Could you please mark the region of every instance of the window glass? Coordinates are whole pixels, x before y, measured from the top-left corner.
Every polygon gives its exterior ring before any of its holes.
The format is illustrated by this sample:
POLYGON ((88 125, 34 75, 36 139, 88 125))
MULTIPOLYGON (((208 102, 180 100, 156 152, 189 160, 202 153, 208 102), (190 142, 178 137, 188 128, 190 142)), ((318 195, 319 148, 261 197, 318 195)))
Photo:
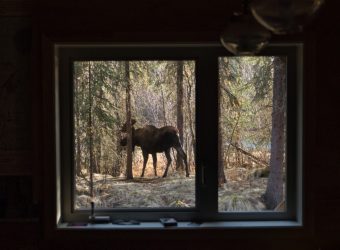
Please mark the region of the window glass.
POLYGON ((286 57, 273 56, 261 57, 219 57, 219 136, 218 140, 219 146, 218 200, 220 212, 249 212, 273 210, 283 212, 286 208, 285 200, 286 166, 286 98, 286 57))
POLYGON ((73 207, 77 209, 90 209, 90 202, 94 201, 96 208, 190 208, 195 207, 195 72, 195 61, 73 61, 73 157, 74 202, 73 207))

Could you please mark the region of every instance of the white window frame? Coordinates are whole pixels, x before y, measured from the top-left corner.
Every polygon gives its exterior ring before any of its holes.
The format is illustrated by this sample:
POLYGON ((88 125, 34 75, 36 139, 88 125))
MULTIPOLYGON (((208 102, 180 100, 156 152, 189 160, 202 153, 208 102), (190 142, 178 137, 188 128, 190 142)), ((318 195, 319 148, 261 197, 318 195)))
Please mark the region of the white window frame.
POLYGON ((108 215, 113 219, 136 219, 148 223, 156 222, 162 217, 173 217, 180 221, 194 221, 204 222, 205 227, 227 227, 290 226, 302 226, 302 207, 303 203, 302 186, 302 121, 303 114, 302 99, 302 44, 272 44, 260 54, 266 56, 287 56, 287 180, 286 204, 287 208, 285 212, 218 212, 217 175, 217 162, 218 114, 217 110, 218 100, 218 57, 225 56, 232 57, 227 51, 218 44, 180 44, 114 45, 92 44, 71 45, 62 43, 54 45, 55 61, 55 78, 54 82, 55 96, 56 172, 57 221, 62 229, 66 222, 88 221, 89 210, 74 210, 72 205, 74 197, 73 191, 73 141, 72 124, 73 120, 72 89, 72 62, 78 60, 195 60, 196 70, 196 138, 197 142, 196 151, 196 208, 186 208, 170 209, 163 208, 133 209, 106 209, 96 210, 96 215, 108 215))

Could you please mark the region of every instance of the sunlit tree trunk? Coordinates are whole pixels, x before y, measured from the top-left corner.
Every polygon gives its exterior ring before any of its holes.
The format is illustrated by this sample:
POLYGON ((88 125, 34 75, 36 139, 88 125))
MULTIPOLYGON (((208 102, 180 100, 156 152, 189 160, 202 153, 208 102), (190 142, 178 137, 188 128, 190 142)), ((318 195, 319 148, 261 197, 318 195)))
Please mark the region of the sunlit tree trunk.
POLYGON ((125 70, 126 91, 126 114, 127 134, 127 152, 126 173, 126 179, 133 179, 132 162, 132 136, 131 115, 131 91, 130 74, 129 63, 130 62, 126 61, 124 62, 125 70))
POLYGON ((76 98, 75 99, 75 111, 76 129, 76 174, 77 176, 81 176, 81 159, 80 132, 80 115, 79 104, 80 92, 79 83, 77 78, 78 76, 76 71, 75 78, 75 86, 77 94, 76 98))
MULTIPOLYGON (((191 104, 192 86, 191 87, 190 82, 187 87, 187 99, 188 113, 189 127, 191 139, 192 149, 194 157, 194 164, 196 164, 196 141, 195 137, 193 120, 192 113, 193 115, 191 104)), ((191 155, 189 152, 188 156, 189 155, 191 155)), ((189 151, 190 152, 190 149, 189 151)))
POLYGON ((268 182, 265 194, 264 195, 264 199, 268 209, 274 209, 283 199, 283 173, 284 151, 284 123, 284 105, 285 93, 284 93, 286 81, 285 62, 284 58, 275 57, 274 62, 274 71, 273 94, 272 126, 271 145, 270 168, 270 173, 268 178, 268 182))
POLYGON ((88 98, 89 96, 89 108, 88 113, 89 111, 88 120, 88 127, 89 141, 89 145, 90 163, 89 161, 90 167, 89 166, 90 173, 90 194, 92 198, 93 196, 93 172, 95 163, 94 161, 93 142, 93 133, 92 114, 92 107, 93 103, 92 90, 92 77, 91 66, 91 62, 89 62, 88 65, 88 78, 89 90, 88 88, 89 93, 88 98))
MULTIPOLYGON (((176 83, 177 87, 177 128, 179 132, 179 138, 182 145, 183 143, 183 126, 184 122, 183 113, 183 61, 178 61, 177 64, 177 79, 176 83)), ((179 169, 183 169, 183 164, 181 159, 177 155, 176 167, 177 171, 179 169)))
MULTIPOLYGON (((240 131, 238 126, 236 124, 235 134, 231 141, 238 147, 242 147, 241 143, 240 142, 240 131)), ((243 163, 243 160, 242 153, 238 151, 236 151, 235 154, 235 159, 237 166, 238 167, 242 167, 243 163)))
POLYGON ((76 172, 77 176, 81 176, 81 151, 80 140, 79 123, 79 117, 77 120, 77 126, 78 128, 76 134, 77 153, 76 156, 76 172))
MULTIPOLYGON (((113 162, 113 166, 112 173, 114 177, 120 176, 119 175, 123 164, 122 157, 122 148, 120 145, 120 135, 121 133, 119 129, 116 130, 114 141, 115 139, 116 141, 115 153, 117 154, 116 160, 113 162)), ((116 117, 118 124, 121 124, 121 119, 119 113, 120 112, 115 112, 116 117)))
MULTIPOLYGON (((101 133, 102 131, 100 127, 99 126, 95 126, 95 123, 94 126, 97 130, 96 145, 96 157, 95 155, 96 161, 95 172, 98 173, 102 173, 102 142, 101 133)), ((101 86, 99 89, 99 100, 103 100, 104 96, 103 90, 101 86)), ((103 81, 103 77, 101 75, 101 81, 103 81)), ((97 120, 99 124, 99 119, 97 119, 97 120)))

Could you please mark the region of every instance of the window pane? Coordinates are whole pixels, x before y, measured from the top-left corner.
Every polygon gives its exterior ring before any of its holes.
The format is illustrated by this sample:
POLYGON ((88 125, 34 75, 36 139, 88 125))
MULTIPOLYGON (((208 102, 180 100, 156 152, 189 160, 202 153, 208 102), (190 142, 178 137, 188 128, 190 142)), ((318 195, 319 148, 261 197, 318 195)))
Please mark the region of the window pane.
POLYGON ((73 90, 74 152, 74 201, 73 208, 78 209, 88 209, 93 199, 97 208, 182 208, 195 207, 195 157, 194 153, 195 141, 195 61, 75 61, 73 65, 73 90), (157 164, 155 169, 153 163, 157 164))
POLYGON ((286 143, 286 57, 266 57, 219 57, 219 83, 220 87, 219 108, 219 195, 219 212, 225 212, 246 211, 250 212, 271 210, 280 211, 285 211, 285 207, 286 143))

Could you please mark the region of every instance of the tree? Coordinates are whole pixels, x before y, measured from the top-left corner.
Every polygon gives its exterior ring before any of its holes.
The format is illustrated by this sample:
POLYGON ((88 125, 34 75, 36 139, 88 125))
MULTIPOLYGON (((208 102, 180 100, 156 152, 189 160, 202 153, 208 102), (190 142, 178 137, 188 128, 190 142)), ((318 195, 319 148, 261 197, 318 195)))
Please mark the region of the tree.
MULTIPOLYGON (((177 77, 176 81, 177 91, 177 128, 179 132, 179 138, 182 145, 183 143, 183 125, 184 121, 183 114, 183 61, 178 61, 177 64, 177 77)), ((183 165, 181 160, 179 156, 178 158, 177 156, 176 167, 177 170, 181 169, 182 170, 183 169, 183 165)))
MULTIPOLYGON (((193 73, 194 73, 191 67, 194 66, 187 63, 184 71, 187 82, 186 100, 187 108, 188 118, 187 120, 189 124, 188 125, 190 131, 192 150, 194 158, 194 162, 196 163, 196 141, 194 129, 194 121, 195 117, 193 116, 194 112, 192 102, 192 96, 194 95, 193 90, 194 92, 194 84, 193 73)), ((190 156, 191 154, 189 149, 187 155, 191 158, 190 156)), ((189 162, 189 167, 190 165, 190 159, 189 162)))
POLYGON ((89 84, 88 91, 89 102, 88 119, 88 126, 89 142, 90 162, 89 171, 90 169, 90 194, 92 198, 94 196, 93 189, 93 170, 95 162, 94 161, 93 142, 93 135, 92 116, 92 107, 93 103, 92 92, 92 81, 91 62, 88 62, 88 86, 89 84))
MULTIPOLYGON (((76 174, 77 176, 81 176, 81 148, 80 129, 80 118, 81 120, 80 113, 80 98, 76 98, 75 101, 75 125, 76 129, 75 133, 76 155, 76 162, 75 160, 76 167, 75 165, 76 170, 76 174)), ((74 84, 76 94, 77 93, 79 93, 80 89, 80 84, 78 79, 79 75, 79 68, 81 68, 77 65, 75 65, 74 84)))
POLYGON ((265 194, 264 193, 263 197, 268 209, 274 209, 283 199, 283 176, 284 152, 285 139, 284 135, 285 123, 284 116, 285 118, 285 104, 285 87, 286 81, 285 62, 284 58, 276 57, 274 59, 274 72, 273 91, 272 126, 271 145, 270 168, 270 173, 268 178, 268 182, 265 194))
POLYGON ((132 162, 132 135, 131 114, 131 89, 129 60, 124 62, 125 73, 126 93, 126 115, 127 135, 127 152, 126 173, 126 179, 133 179, 132 162))
POLYGON ((227 150, 225 150, 225 141, 232 141, 234 137, 234 132, 238 124, 238 119, 235 123, 233 118, 231 119, 234 107, 238 108, 239 104, 237 97, 232 93, 228 87, 232 85, 235 82, 232 74, 233 66, 232 62, 236 62, 227 58, 220 58, 220 65, 221 69, 219 73, 218 104, 218 186, 222 186, 223 184, 227 182, 224 170, 225 166, 224 153, 229 153, 229 145, 227 150), (226 128, 234 128, 227 134, 226 128), (225 121, 228 121, 229 125, 225 125, 225 121), (226 112, 226 108, 223 107, 225 106, 228 108, 228 112, 226 112))
MULTIPOLYGON (((123 166, 122 155, 122 148, 120 144, 120 133, 121 133, 119 129, 116 129, 116 131, 114 134, 113 132, 114 138, 111 140, 115 141, 116 145, 117 146, 112 149, 114 149, 112 153, 112 154, 116 154, 117 156, 115 160, 112 165, 112 175, 116 177, 117 176, 119 176, 121 168, 122 164, 123 166)), ((119 124, 120 124, 120 117, 119 112, 116 111, 115 113, 119 124)))
POLYGON ((218 90, 219 99, 218 108, 218 115, 219 119, 218 124, 218 166, 218 186, 222 186, 223 184, 227 182, 224 171, 223 151, 222 123, 221 121, 222 117, 222 102, 221 87, 219 87, 218 90))

